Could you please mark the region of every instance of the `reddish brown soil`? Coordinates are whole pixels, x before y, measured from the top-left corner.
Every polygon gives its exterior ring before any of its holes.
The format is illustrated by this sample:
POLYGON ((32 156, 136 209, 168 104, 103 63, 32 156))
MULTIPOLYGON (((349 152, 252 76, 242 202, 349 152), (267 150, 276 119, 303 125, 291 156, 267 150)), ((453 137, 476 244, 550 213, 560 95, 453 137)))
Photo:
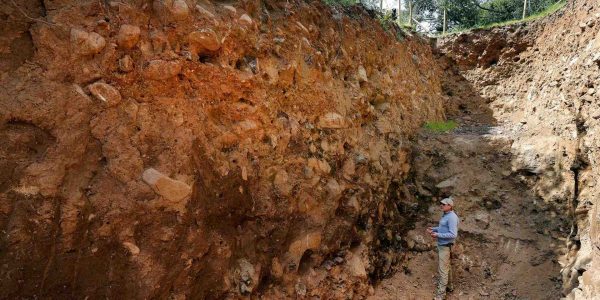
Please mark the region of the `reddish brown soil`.
POLYGON ((0 3, 2 37, 0 41, 0 204, 0 291, 7 298, 232 298, 262 294, 274 298, 319 295, 324 298, 368 294, 369 282, 390 273, 400 254, 392 249, 400 244, 387 232, 391 229, 400 233, 411 224, 419 207, 410 189, 410 137, 424 121, 444 118, 438 70, 428 44, 391 28, 387 32, 362 9, 345 9, 298 1, 243 1, 229 4, 177 0, 153 1, 8 1, 0 3))

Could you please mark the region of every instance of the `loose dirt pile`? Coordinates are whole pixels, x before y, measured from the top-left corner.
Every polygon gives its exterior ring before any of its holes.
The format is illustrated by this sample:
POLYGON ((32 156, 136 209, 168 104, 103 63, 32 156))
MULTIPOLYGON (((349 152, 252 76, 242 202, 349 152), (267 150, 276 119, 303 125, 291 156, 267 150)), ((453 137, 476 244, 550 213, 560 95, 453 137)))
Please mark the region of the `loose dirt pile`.
POLYGON ((325 298, 362 297, 370 291, 369 281, 388 275, 399 260, 401 237, 422 209, 410 184, 411 136, 424 121, 444 118, 439 77, 430 45, 393 29, 385 30, 362 9, 337 10, 321 4, 298 1, 244 1, 230 4, 188 0, 75 1, 3 1, 1 5, 0 73, 0 248, 0 289, 4 297, 101 298, 233 298, 261 294, 272 299, 318 295, 325 298))

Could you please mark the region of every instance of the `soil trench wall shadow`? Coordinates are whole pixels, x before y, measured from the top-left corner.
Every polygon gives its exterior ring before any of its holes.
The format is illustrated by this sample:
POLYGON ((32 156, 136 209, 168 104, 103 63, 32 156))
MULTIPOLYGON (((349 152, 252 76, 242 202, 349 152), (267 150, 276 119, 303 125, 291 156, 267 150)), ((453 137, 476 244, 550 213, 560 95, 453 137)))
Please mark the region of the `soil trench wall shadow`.
POLYGON ((571 299, 586 299, 597 293, 600 288, 600 283, 596 280, 598 255, 597 210, 597 171, 594 166, 598 154, 594 147, 597 138, 595 113, 600 70, 595 62, 600 41, 598 20, 599 6, 595 1, 571 1, 567 6, 551 16, 525 25, 521 24, 460 34, 441 41, 441 51, 452 57, 461 68, 462 72, 485 97, 491 99, 490 106, 496 118, 512 140, 513 167, 525 176, 529 185, 554 214, 550 219, 565 218, 569 224, 568 230, 562 229, 556 234, 567 240, 558 251, 561 265, 562 294, 571 299), (480 60, 490 53, 496 53, 499 59, 491 66, 480 60), (505 42, 498 43, 499 38, 505 42))
MULTIPOLYGON (((417 193, 437 200, 453 195, 457 202, 457 211, 461 218, 460 240, 456 250, 455 267, 456 289, 468 295, 472 292, 479 293, 481 283, 492 297, 502 297, 514 293, 527 298, 553 297, 561 291, 556 283, 560 270, 557 260, 562 255, 563 247, 558 239, 568 234, 568 216, 564 213, 567 207, 565 203, 560 204, 548 203, 532 188, 540 176, 540 171, 521 164, 519 154, 513 152, 511 135, 505 131, 497 119, 497 108, 493 104, 494 100, 481 93, 482 85, 493 85, 493 79, 480 79, 486 83, 475 81, 468 68, 460 70, 461 64, 455 61, 452 53, 437 50, 438 60, 444 71, 442 83, 448 118, 459 122, 459 127, 448 133, 436 133, 425 130, 418 138, 415 161, 417 193), (506 288, 492 288, 501 284, 506 288), (519 280, 519 278, 534 278, 531 280, 519 280)), ((555 176, 548 191, 571 183, 569 178, 555 176)), ((430 219, 429 226, 435 226, 437 207, 432 207, 420 220, 430 219)), ((416 231, 408 235, 420 236, 422 232, 416 231)), ((418 252, 421 247, 417 245, 413 250, 418 252)), ((489 64, 479 68, 493 68, 489 64)))

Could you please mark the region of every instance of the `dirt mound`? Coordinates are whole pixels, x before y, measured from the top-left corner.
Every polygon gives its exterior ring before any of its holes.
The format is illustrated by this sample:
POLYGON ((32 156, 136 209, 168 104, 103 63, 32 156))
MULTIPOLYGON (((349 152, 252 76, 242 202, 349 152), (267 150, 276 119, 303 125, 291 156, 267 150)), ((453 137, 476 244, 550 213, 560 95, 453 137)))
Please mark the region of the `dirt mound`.
POLYGON ((223 298, 262 294, 272 298, 318 295, 331 298, 369 293, 368 281, 388 275, 399 258, 400 235, 408 230, 421 207, 410 188, 410 137, 424 121, 444 118, 439 75, 429 45, 392 28, 385 30, 361 8, 345 10, 301 1, 244 1, 230 4, 188 0, 122 1, 3 1, 0 5, 2 36, 0 40, 0 220, 1 228, 0 289, 6 297, 223 298))

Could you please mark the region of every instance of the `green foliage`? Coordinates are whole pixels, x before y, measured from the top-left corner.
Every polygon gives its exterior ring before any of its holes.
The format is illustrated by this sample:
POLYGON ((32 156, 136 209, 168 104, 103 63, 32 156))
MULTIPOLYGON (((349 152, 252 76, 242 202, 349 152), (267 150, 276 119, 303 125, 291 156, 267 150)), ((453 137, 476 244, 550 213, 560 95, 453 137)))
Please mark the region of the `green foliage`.
POLYGON ((334 5, 338 4, 344 6, 351 6, 360 3, 358 0, 324 0, 324 4, 325 3, 329 5, 334 5))
MULTIPOLYGON (((414 15, 420 20, 432 25, 435 31, 441 32, 443 28, 443 12, 445 7, 447 14, 447 32, 458 31, 473 28, 484 28, 494 24, 521 20, 523 15, 524 0, 414 0, 418 1, 419 5, 415 5, 414 15)), ((525 20, 530 20, 547 15, 565 5, 566 0, 527 0, 528 2, 525 20)))
POLYGON ((387 12, 377 18, 383 28, 387 31, 388 30, 393 26, 396 21, 392 18, 392 16, 391 12, 387 12))
POLYGON ((478 25, 482 26, 488 24, 506 21, 521 18, 522 14, 523 6, 523 0, 490 0, 481 6, 490 10, 482 10, 480 14, 480 20, 478 25))
POLYGON ((426 122, 423 127, 430 131, 438 133, 445 133, 450 131, 458 127, 458 123, 452 120, 447 120, 449 121, 436 121, 426 122))
MULTIPOLYGON (((402 0, 403 6, 399 13, 399 23, 403 26, 410 23, 409 12, 412 7, 412 17, 419 22, 412 22, 413 26, 428 32, 432 30, 441 32, 443 28, 443 12, 445 7, 447 14, 447 32, 455 32, 475 28, 486 28, 501 25, 506 25, 522 21, 524 0, 402 0)), ((536 19, 547 15, 559 9, 565 5, 567 0, 527 0, 528 4, 525 21, 536 19)), ((324 0, 326 4, 347 6, 354 5, 362 5, 378 11, 382 0, 324 0)), ((384 29, 389 30, 395 21, 391 17, 391 13, 384 13, 379 20, 384 29)))
MULTIPOLYGON (((503 21, 485 24, 479 24, 471 28, 466 28, 467 30, 472 29, 487 29, 495 27, 504 26, 515 24, 523 22, 527 22, 542 18, 551 14, 555 12, 560 9, 566 5, 566 1, 559 1, 549 6, 545 9, 541 11, 531 15, 527 16, 524 20, 520 17, 506 21, 503 21)), ((449 33, 450 34, 456 33, 466 30, 464 29, 457 29, 449 33)))
MULTIPOLYGON (((446 7, 447 11, 447 23, 448 28, 463 28, 472 27, 476 25, 479 19, 479 10, 477 6, 474 1, 456 0, 439 0, 441 8, 446 7)), ((443 21, 443 15, 444 14, 440 13, 436 21, 436 28, 440 31, 442 31, 443 21)))

